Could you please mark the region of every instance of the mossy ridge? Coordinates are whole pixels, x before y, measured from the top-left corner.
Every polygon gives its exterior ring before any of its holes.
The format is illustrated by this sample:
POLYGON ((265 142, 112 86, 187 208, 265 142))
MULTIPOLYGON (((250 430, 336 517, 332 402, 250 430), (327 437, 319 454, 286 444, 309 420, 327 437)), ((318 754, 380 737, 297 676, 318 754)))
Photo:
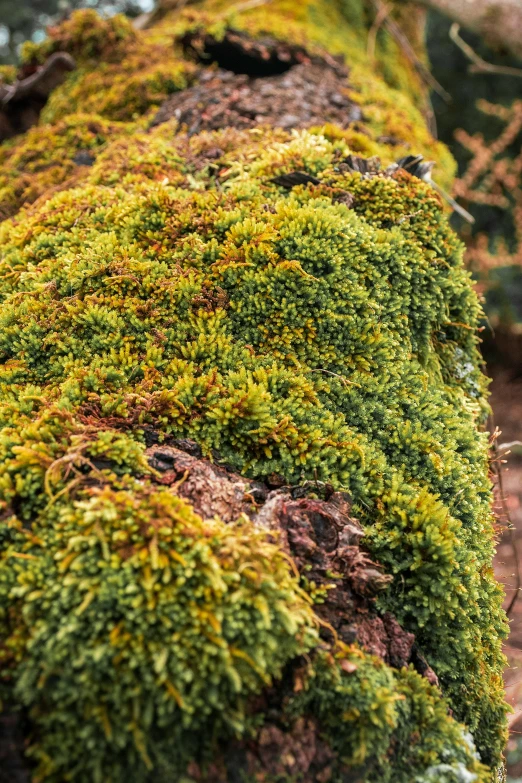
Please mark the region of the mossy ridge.
POLYGON ((156 31, 147 33, 136 31, 129 20, 120 14, 103 20, 93 9, 73 12, 69 19, 49 30, 49 37, 39 45, 27 41, 22 50, 22 60, 25 65, 42 63, 51 54, 57 51, 66 51, 76 59, 77 67, 63 85, 53 92, 41 115, 41 122, 53 123, 73 113, 96 113, 107 119, 119 121, 131 121, 158 105, 171 93, 187 86, 195 72, 195 64, 183 60, 174 50, 173 36, 156 31))
POLYGON ((186 502, 161 489, 127 478, 117 466, 123 447, 104 433, 82 452, 84 459, 114 461, 115 470, 98 470, 96 488, 87 474, 74 502, 65 496, 52 498, 44 525, 34 524, 30 530, 13 517, 6 527, 11 570, 2 569, 1 594, 10 593, 10 624, 17 620, 18 635, 11 635, 7 647, 18 701, 28 706, 38 739, 28 751, 38 763, 37 776, 41 780, 122 781, 178 780, 196 759, 203 774, 222 743, 243 737, 254 739, 266 719, 249 706, 249 697, 270 685, 286 663, 305 653, 306 667, 300 671, 300 690, 288 689, 280 719, 291 727, 300 716, 315 715, 339 760, 331 764, 328 780, 341 781, 348 766, 364 771, 366 780, 410 783, 412 769, 426 775, 437 762, 449 771, 448 781, 458 781, 461 768, 477 783, 490 779, 458 723, 449 718, 439 692, 413 671, 395 673, 380 660, 345 645, 314 653, 319 640, 313 608, 282 552, 248 521, 225 525, 217 519, 202 521, 186 502))
MULTIPOLYGON (((75 57, 78 67, 51 96, 41 115, 41 124, 55 124, 72 114, 100 114, 106 121, 133 122, 153 111, 173 92, 189 85, 196 76, 195 64, 188 60, 173 42, 188 30, 203 27, 219 37, 230 24, 252 35, 269 34, 277 38, 302 45, 316 53, 325 51, 342 56, 350 67, 349 94, 364 109, 364 121, 347 133, 355 148, 366 154, 378 154, 386 163, 410 150, 413 144, 416 150, 437 161, 436 177, 443 186, 449 186, 454 172, 454 163, 445 146, 432 139, 422 115, 423 91, 418 76, 387 36, 378 40, 377 63, 368 63, 365 40, 369 21, 362 3, 328 3, 326 13, 323 2, 294 3, 287 0, 279 0, 270 5, 270 13, 261 8, 239 13, 227 13, 222 3, 204 3, 204 12, 198 9, 201 5, 171 14, 149 30, 137 32, 125 17, 117 16, 105 21, 89 10, 74 12, 69 19, 49 31, 49 38, 40 44, 26 43, 23 50, 23 63, 38 64, 55 51, 66 51, 75 57), (375 74, 382 54, 391 63, 384 70, 389 82, 375 74)), ((9 192, 1 195, 7 201, 0 208, 4 214, 11 214, 18 204, 9 192)), ((30 201, 31 186, 25 188, 30 201)), ((30 171, 20 173, 30 179, 30 171)))
MULTIPOLYGON (((52 465, 88 465, 77 446, 86 423, 95 430, 98 453, 108 452, 124 472, 140 471, 140 427, 151 423, 168 433, 190 437, 252 477, 278 473, 295 482, 316 477, 350 489, 377 558, 398 576, 385 602, 420 639, 457 715, 472 730, 484 760, 496 765, 503 742, 500 637, 505 633, 500 591, 491 574, 492 536, 486 438, 476 432, 485 406, 475 330, 479 307, 461 263, 461 248, 443 218, 439 199, 429 187, 405 174, 367 179, 339 172, 339 162, 348 151, 344 142, 313 133, 227 132, 172 138, 169 165, 175 186, 156 181, 170 127, 162 126, 147 136, 124 142, 125 152, 110 172, 110 147, 87 175, 86 183, 27 210, 1 228, 3 305, 0 338, 2 357, 2 494, 7 503, 15 502, 18 518, 44 530, 56 508, 70 509, 67 472, 52 465), (272 176, 296 167, 320 177, 324 184, 285 192, 269 182, 272 176), (357 195, 354 211, 335 200, 345 189, 357 195), (222 150, 222 158, 202 166, 208 149, 222 150)), ((12 580, 14 559, 5 558, 5 578, 12 580)), ((18 641, 17 653, 22 659, 25 641, 18 641)))
MULTIPOLYGON (((455 163, 446 146, 432 138, 423 115, 427 106, 427 93, 416 69, 389 35, 378 35, 374 62, 368 58, 367 35, 374 19, 365 2, 354 0, 303 1, 279 0, 268 9, 262 6, 236 12, 225 0, 207 0, 191 5, 181 13, 173 12, 160 22, 156 28, 167 31, 172 24, 178 36, 190 29, 204 28, 220 38, 228 25, 255 37, 265 35, 300 45, 317 54, 325 51, 343 58, 350 70, 349 82, 351 98, 360 103, 364 113, 363 132, 380 145, 377 153, 385 161, 402 154, 400 150, 413 147, 438 163, 435 176, 443 186, 449 186, 456 171, 455 163), (390 146, 384 139, 391 137, 394 143, 390 146)), ((399 21, 418 50, 420 60, 426 59, 418 40, 422 25, 418 24, 419 9, 408 3, 405 8, 393 9, 399 21)))
POLYGON ((133 125, 106 121, 98 115, 72 114, 56 124, 33 128, 20 139, 12 140, 0 146, 0 220, 15 214, 23 204, 31 203, 41 196, 49 197, 54 190, 72 186, 82 180, 87 171, 78 154, 94 159, 112 137, 125 136, 135 130, 133 125))
MULTIPOLYGON (((474 332, 479 308, 461 264, 459 246, 443 220, 437 195, 411 177, 365 179, 341 173, 337 164, 349 150, 379 155, 387 164, 409 144, 440 163, 444 177, 450 177, 453 165, 444 147, 431 140, 422 119, 417 78, 391 56, 384 71, 406 95, 389 88, 366 59, 362 4, 328 4, 328 14, 318 13, 318 3, 280 2, 233 17, 189 11, 140 34, 121 18, 97 23, 87 12, 76 14, 43 45, 25 53, 35 62, 59 47, 74 53, 80 67, 52 96, 41 119, 58 150, 75 122, 71 111, 97 111, 111 124, 109 136, 100 133, 97 162, 74 173, 76 189, 57 174, 56 187, 65 191, 24 211, 0 230, 2 253, 2 405, 3 499, 17 509, 7 526, 1 583, 11 603, 10 665, 27 674, 17 687, 34 710, 35 723, 50 721, 33 750, 47 779, 61 779, 63 769, 51 766, 56 743, 77 752, 54 726, 79 720, 68 708, 43 715, 41 699, 54 698, 31 687, 44 654, 31 657, 30 603, 43 623, 52 609, 49 599, 23 590, 16 605, 13 581, 31 583, 40 567, 58 575, 54 559, 62 519, 76 520, 96 497, 81 481, 99 482, 104 458, 119 467, 110 479, 133 505, 147 483, 141 429, 146 424, 193 438, 251 476, 281 473, 291 481, 320 478, 351 489, 375 554, 397 577, 385 602, 417 636, 440 677, 455 714, 471 728, 485 761, 498 764, 503 714, 499 638, 504 632, 499 590, 490 571, 492 544, 486 440, 475 431, 486 407, 474 332), (330 127, 292 136, 280 131, 204 134, 189 140, 173 137, 174 125, 128 138, 147 122, 143 114, 194 77, 194 66, 172 49, 173 38, 190 25, 206 25, 217 34, 231 22, 252 34, 262 32, 343 54, 351 67, 352 92, 366 108, 363 126, 345 131, 330 127), (270 177, 296 167, 320 177, 323 184, 285 194, 269 182, 270 177), (344 189, 357 195, 353 212, 338 202, 344 189), (398 148, 382 142, 381 135, 394 135, 398 148), (138 486, 128 475, 142 474, 138 486)), ((370 709, 356 718, 369 732, 363 741, 379 751, 367 759, 367 779, 411 781, 398 748, 417 747, 418 780, 488 779, 436 692, 413 673, 409 680, 365 656, 358 669, 367 673, 370 709), (434 717, 415 741, 421 711, 434 717)), ((364 694, 329 661, 328 675, 310 677, 310 700, 346 753, 360 743, 349 720, 344 734, 337 724, 338 698, 357 702, 364 694)), ((152 751, 139 732, 124 733, 114 775, 125 775, 127 757, 146 775, 147 752, 161 765, 161 737, 152 751)), ((103 754, 115 753, 100 703, 90 706, 85 730, 103 754)), ((2 148, 19 157, 21 182, 32 162, 29 134, 2 148)), ((288 660, 299 653, 294 633, 277 636, 288 660)), ((303 602, 303 627, 313 648, 314 615, 303 602)), ((48 186, 29 169, 27 188, 37 195, 48 186)), ((166 693, 151 683, 150 699, 161 713, 166 693)), ((29 196, 9 193, 11 213, 29 196)), ((282 569, 276 586, 296 590, 282 569)), ((283 663, 272 660, 265 673, 276 678, 283 663)), ((81 141, 92 118, 83 119, 75 132, 81 141)), ((48 584, 61 591, 68 572, 48 584)), ((105 558, 103 538, 92 542, 105 558)), ((70 768, 70 755, 55 762, 70 768)), ((273 571, 262 576, 274 587, 273 571)), ((85 763, 103 764, 100 754, 85 763)), ((190 727, 182 740, 190 749, 190 727)), ((257 551, 257 538, 245 547, 257 551)))

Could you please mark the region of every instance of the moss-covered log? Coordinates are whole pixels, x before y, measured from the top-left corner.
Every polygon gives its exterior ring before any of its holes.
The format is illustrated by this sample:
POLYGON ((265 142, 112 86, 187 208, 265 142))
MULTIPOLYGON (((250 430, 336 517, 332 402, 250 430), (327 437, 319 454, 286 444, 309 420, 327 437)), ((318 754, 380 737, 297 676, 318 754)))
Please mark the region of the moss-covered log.
MULTIPOLYGON (((501 641, 507 627, 491 565, 494 540, 488 460, 486 381, 481 372, 477 328, 480 308, 437 192, 393 161, 418 152, 437 161, 441 182, 451 181, 453 160, 426 128, 423 84, 414 64, 388 38, 367 48, 372 15, 360 0, 281 0, 251 8, 209 1, 162 14, 148 31, 137 31, 121 17, 104 22, 89 12, 76 13, 41 44, 27 46, 19 81, 35 73, 58 51, 73 57, 77 68, 50 94, 36 126, 0 147, 0 331, 1 665, 6 741, 2 751, 10 780, 195 783, 369 781, 475 783, 499 780, 504 733, 501 641)), ((396 18, 421 54, 417 15, 403 8, 396 18)))

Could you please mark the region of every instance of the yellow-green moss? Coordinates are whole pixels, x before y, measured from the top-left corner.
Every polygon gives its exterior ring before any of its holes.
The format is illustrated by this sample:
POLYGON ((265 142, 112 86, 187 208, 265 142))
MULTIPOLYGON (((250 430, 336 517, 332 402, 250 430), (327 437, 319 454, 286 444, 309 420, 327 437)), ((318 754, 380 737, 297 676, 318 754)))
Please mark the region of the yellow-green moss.
POLYGON ((372 19, 357 0, 347 3, 285 0, 238 13, 220 0, 207 1, 180 12, 173 12, 150 30, 137 31, 121 16, 102 21, 93 11, 75 11, 69 20, 50 30, 50 38, 41 44, 27 43, 22 53, 25 62, 41 62, 54 51, 67 51, 76 58, 78 65, 63 85, 54 91, 42 115, 42 122, 54 122, 76 112, 97 113, 108 119, 122 121, 131 120, 160 104, 169 94, 187 86, 194 77, 195 65, 185 60, 175 42, 185 31, 202 27, 218 37, 231 25, 252 35, 266 34, 307 47, 310 52, 320 53, 325 51, 344 57, 350 70, 349 82, 352 99, 360 103, 364 113, 363 130, 384 161, 389 161, 413 150, 437 161, 435 178, 447 188, 455 172, 454 162, 446 147, 431 137, 422 113, 427 106, 425 92, 416 70, 388 35, 379 39, 375 62, 368 62, 366 35, 372 19), (380 138, 393 137, 393 146, 380 138))
POLYGON ((22 205, 34 202, 37 198, 43 195, 49 196, 53 190, 76 184, 82 180, 88 171, 87 167, 76 162, 75 157, 79 152, 95 157, 113 136, 125 135, 133 131, 133 127, 105 120, 98 115, 72 115, 52 126, 35 127, 22 137, 8 142, 0 147, 0 220, 16 213, 22 205))
POLYGON ((9 84, 15 82, 17 70, 15 66, 9 65, 0 65, 0 83, 9 84))
POLYGON ((304 689, 290 699, 288 711, 295 714, 308 712, 318 717, 325 732, 339 756, 354 768, 354 779, 370 781, 374 783, 461 783, 487 781, 490 777, 486 768, 478 761, 471 739, 455 721, 448 720, 447 707, 437 690, 410 668, 393 673, 379 660, 354 649, 342 647, 334 656, 319 654, 307 673, 304 689), (349 675, 342 666, 342 660, 350 662, 349 675))
MULTIPOLYGON (((304 132, 290 136, 282 131, 204 133, 191 139, 172 136, 170 158, 166 157, 168 125, 128 143, 124 156, 115 159, 115 184, 110 173, 110 146, 88 176, 97 182, 59 194, 0 230, 3 301, 0 340, 3 362, 3 492, 6 503, 16 499, 19 519, 47 519, 46 474, 49 466, 62 459, 68 429, 49 432, 48 408, 65 411, 73 423, 86 414, 100 432, 111 431, 110 421, 128 422, 139 443, 139 425, 152 424, 165 432, 194 438, 209 452, 215 448, 229 464, 256 477, 279 472, 292 482, 314 477, 350 489, 374 553, 396 576, 395 587, 384 601, 414 631, 441 679, 454 711, 473 731, 485 759, 496 762, 502 741, 501 594, 491 575, 492 536, 486 438, 476 432, 484 400, 474 331, 479 308, 462 265, 460 245, 448 229, 437 194, 411 176, 363 178, 336 172, 336 161, 348 151, 343 142, 304 132), (329 183, 287 193, 270 183, 270 177, 292 168, 305 169, 329 183), (341 188, 356 195, 355 211, 334 202, 341 188), (200 165, 207 149, 222 149, 222 157, 209 168, 200 165), (156 183, 158 167, 166 160, 170 176, 156 183), (217 190, 214 166, 225 172, 217 190)), ((52 497, 65 491, 64 476, 57 470, 47 481, 52 497)))
POLYGON ((184 85, 194 70, 172 46, 178 32, 203 23, 218 34, 228 22, 207 3, 205 17, 191 9, 142 34, 121 20, 92 23, 90 13, 76 14, 45 43, 25 52, 34 62, 63 47, 77 58, 78 68, 52 95, 39 128, 1 148, 4 214, 14 214, 0 228, 0 492, 1 501, 0 618, 6 643, 1 659, 5 695, 27 706, 34 730, 31 748, 42 781, 179 780, 190 759, 209 760, 220 740, 254 734, 266 717, 249 712, 248 696, 258 694, 303 652, 310 658, 306 688, 290 697, 287 716, 316 715, 338 758, 369 782, 487 781, 499 763, 504 737, 501 639, 506 629, 499 588, 491 571, 493 536, 486 436, 479 431, 486 407, 476 331, 480 309, 436 192, 405 173, 364 178, 339 165, 351 150, 380 155, 386 164, 407 149, 436 158, 450 177, 449 153, 429 136, 417 104, 386 85, 366 59, 367 15, 356 1, 299 4, 282 0, 234 17, 234 24, 256 34, 262 31, 347 56, 352 89, 365 108, 361 126, 343 131, 331 126, 290 134, 281 130, 224 131, 187 137, 171 122, 145 133, 145 121, 117 123, 146 112, 170 90, 184 85), (456 717, 472 733, 487 772, 438 692, 412 671, 397 672, 360 651, 317 648, 317 620, 278 546, 242 520, 231 526, 198 518, 186 504, 153 486, 144 455, 144 427, 193 440, 240 471, 256 478, 280 473, 288 482, 318 479, 349 490, 372 552, 395 578, 381 604, 415 634, 456 717), (317 176, 321 184, 285 191, 270 180, 295 168, 317 176), (69 168, 77 149, 95 151, 93 167, 69 168), (346 190, 356 197, 352 210, 338 200, 346 190), (379 139, 388 133, 402 142, 395 148, 379 139), (344 655, 358 668, 341 668, 344 655))
POLYGON ((24 62, 39 63, 55 51, 66 51, 76 59, 77 67, 63 84, 53 92, 42 114, 42 122, 54 122, 76 112, 88 113, 95 112, 107 119, 122 121, 132 120, 152 107, 157 106, 171 93, 187 86, 194 72, 194 65, 184 61, 174 53, 173 36, 135 31, 130 22, 120 14, 104 21, 93 11, 75 11, 68 20, 50 31, 50 37, 41 44, 27 43, 22 53, 24 62))
MULTIPOLYGON (((364 128, 375 141, 382 136, 393 137, 395 141, 393 148, 380 141, 379 154, 386 160, 407 154, 402 148, 424 154, 438 163, 435 176, 445 188, 450 184, 455 172, 455 164, 446 146, 434 140, 428 130, 423 112, 428 110, 427 92, 414 66, 389 34, 380 35, 377 43, 375 61, 369 61, 367 35, 373 19, 364 2, 357 0, 303 0, 280 0, 267 6, 263 5, 237 13, 226 0, 205 0, 182 12, 174 12, 160 23, 160 29, 167 31, 172 24, 177 35, 188 29, 206 28, 219 38, 228 24, 253 36, 269 34, 276 38, 304 46, 314 52, 326 51, 343 58, 350 70, 351 98, 359 102, 364 111, 364 128), (197 10, 204 5, 204 13, 197 10)), ((399 8, 399 19, 409 19, 408 32, 414 45, 421 29, 417 24, 419 11, 415 7, 399 8)))

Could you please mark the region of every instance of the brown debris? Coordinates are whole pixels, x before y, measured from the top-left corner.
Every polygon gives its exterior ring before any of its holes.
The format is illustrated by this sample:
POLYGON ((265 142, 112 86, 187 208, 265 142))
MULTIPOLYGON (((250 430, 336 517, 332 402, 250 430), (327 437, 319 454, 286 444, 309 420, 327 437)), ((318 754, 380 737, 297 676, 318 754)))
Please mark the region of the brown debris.
POLYGON ((152 122, 152 127, 175 117, 192 135, 203 130, 214 130, 226 127, 242 129, 265 125, 284 128, 305 128, 332 122, 343 128, 361 119, 361 110, 347 95, 348 83, 346 73, 342 74, 338 68, 324 62, 319 63, 305 62, 294 66, 282 74, 258 77, 234 73, 229 70, 210 68, 203 69, 196 84, 169 97, 160 108, 152 122))
MULTIPOLYGON (((245 741, 237 740, 231 742, 223 751, 221 758, 204 768, 194 762, 190 764, 187 771, 191 778, 200 783, 225 783, 247 779, 257 780, 261 782, 271 780, 298 780, 302 783, 327 783, 331 778, 333 762, 337 760, 335 753, 321 735, 320 726, 314 718, 308 716, 299 718, 290 725, 279 726, 274 722, 266 722, 253 739, 245 741)), ((262 706, 266 708, 281 712, 280 697, 281 693, 273 694, 275 701, 262 706)), ((349 779, 356 783, 356 778, 349 779)))
POLYGON ((317 178, 302 171, 293 171, 271 178, 271 182, 286 189, 291 189, 298 185, 305 185, 310 184, 319 185, 321 181, 317 178))
POLYGON ((249 772, 254 775, 260 770, 276 779, 298 779, 306 783, 319 783, 329 780, 331 773, 331 764, 335 759, 335 754, 321 737, 319 727, 314 719, 302 717, 298 719, 290 729, 283 731, 275 725, 265 725, 260 731, 256 740, 256 747, 251 746, 247 751, 247 763, 249 772))
POLYGON ((40 113, 52 91, 63 82, 67 74, 75 68, 75 61, 70 55, 64 52, 56 52, 50 56, 44 64, 30 73, 23 71, 13 85, 0 84, 0 142, 17 134, 24 132, 37 123, 40 113))
POLYGON ((342 172, 358 172, 364 176, 369 177, 377 175, 380 171, 381 167, 380 159, 376 156, 365 158, 351 154, 350 154, 339 163, 339 170, 342 172))

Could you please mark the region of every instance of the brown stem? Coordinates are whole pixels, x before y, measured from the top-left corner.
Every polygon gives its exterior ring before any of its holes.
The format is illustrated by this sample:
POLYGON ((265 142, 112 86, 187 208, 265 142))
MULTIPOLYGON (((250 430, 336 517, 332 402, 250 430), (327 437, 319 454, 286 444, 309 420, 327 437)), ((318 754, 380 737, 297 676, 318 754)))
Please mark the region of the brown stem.
POLYGON ((472 64, 469 68, 469 72, 474 73, 478 73, 483 72, 509 76, 522 77, 522 69, 505 66, 495 65, 486 61, 477 54, 470 45, 465 42, 460 35, 460 25, 455 22, 451 27, 449 36, 471 62, 472 64))
POLYGON ((372 0, 378 19, 382 19, 382 24, 396 41, 402 50, 404 54, 411 62, 426 85, 441 96, 444 100, 451 101, 451 96, 440 84, 431 73, 429 69, 425 64, 418 56, 407 37, 401 28, 385 11, 382 0, 372 0))

